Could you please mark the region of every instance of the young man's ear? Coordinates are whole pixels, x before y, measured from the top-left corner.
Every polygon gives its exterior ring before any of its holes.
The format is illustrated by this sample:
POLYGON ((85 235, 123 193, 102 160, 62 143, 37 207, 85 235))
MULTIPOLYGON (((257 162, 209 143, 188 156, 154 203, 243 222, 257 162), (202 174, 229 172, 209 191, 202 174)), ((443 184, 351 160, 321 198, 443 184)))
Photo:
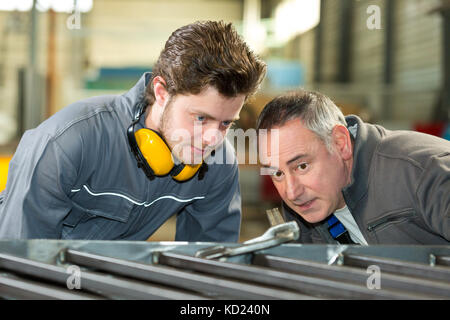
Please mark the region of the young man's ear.
POLYGON ((164 79, 160 76, 156 76, 152 81, 153 89, 155 97, 155 103, 162 107, 166 104, 169 98, 169 94, 167 90, 166 89, 166 84, 164 79))
POLYGON ((345 126, 341 125, 337 125, 333 128, 332 133, 332 139, 336 150, 343 160, 348 160, 352 158, 353 153, 353 149, 350 134, 348 130, 345 126))

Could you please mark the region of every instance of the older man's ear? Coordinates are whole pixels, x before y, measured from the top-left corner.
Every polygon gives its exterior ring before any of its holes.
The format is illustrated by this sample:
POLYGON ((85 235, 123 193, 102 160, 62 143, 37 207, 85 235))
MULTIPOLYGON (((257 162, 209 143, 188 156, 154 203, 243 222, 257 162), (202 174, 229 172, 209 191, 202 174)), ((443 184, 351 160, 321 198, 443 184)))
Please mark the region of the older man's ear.
POLYGON ((348 160, 352 159, 353 152, 353 148, 351 139, 350 134, 348 130, 345 126, 341 125, 336 125, 332 131, 332 139, 334 147, 343 160, 348 160))

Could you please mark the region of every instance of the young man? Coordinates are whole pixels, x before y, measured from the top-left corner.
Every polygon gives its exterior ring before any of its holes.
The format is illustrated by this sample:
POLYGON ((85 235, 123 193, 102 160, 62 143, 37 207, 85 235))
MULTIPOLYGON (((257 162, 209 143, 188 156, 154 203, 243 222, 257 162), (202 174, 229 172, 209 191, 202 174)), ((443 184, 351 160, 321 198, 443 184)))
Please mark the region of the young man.
POLYGON ((344 116, 337 106, 328 98, 319 93, 300 90, 276 98, 266 105, 259 117, 257 130, 267 129, 266 139, 260 139, 261 150, 268 150, 266 157, 268 161, 264 165, 283 201, 284 216, 289 220, 297 220, 301 229, 300 243, 410 244, 449 244, 450 238, 450 142, 433 136, 407 131, 389 131, 380 126, 365 123, 356 116, 344 116), (277 128, 278 141, 273 141, 271 136, 275 134, 277 128))
POLYGON ((10 164, 6 189, 0 195, 0 238, 122 239, 129 240, 145 240, 173 215, 177 215, 176 240, 191 241, 238 241, 240 227, 241 209, 237 164, 232 146, 222 140, 232 122, 237 119, 245 100, 256 91, 265 73, 266 67, 251 51, 229 23, 207 21, 194 23, 180 28, 169 37, 151 74, 144 74, 135 86, 124 95, 94 97, 71 104, 32 130, 25 132, 10 164), (214 163, 211 158, 224 153, 229 161, 225 164, 214 163))

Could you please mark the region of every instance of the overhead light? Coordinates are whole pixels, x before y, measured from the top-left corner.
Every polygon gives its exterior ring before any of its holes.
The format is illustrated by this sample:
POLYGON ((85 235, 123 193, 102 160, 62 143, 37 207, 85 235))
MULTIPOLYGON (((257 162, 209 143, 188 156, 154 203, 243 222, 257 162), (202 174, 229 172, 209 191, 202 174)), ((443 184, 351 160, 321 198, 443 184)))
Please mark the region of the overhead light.
POLYGON ((320 0, 286 0, 279 4, 275 11, 275 36, 278 41, 287 41, 296 35, 303 33, 315 27, 320 22, 320 0))

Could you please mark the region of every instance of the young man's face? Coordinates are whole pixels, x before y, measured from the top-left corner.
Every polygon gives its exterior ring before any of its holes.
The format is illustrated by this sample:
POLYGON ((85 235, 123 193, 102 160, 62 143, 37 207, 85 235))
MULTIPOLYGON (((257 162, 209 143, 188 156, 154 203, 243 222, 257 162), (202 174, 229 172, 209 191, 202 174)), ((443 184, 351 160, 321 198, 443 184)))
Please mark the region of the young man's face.
POLYGON ((171 98, 165 107, 160 120, 159 130, 165 139, 177 159, 187 164, 195 164, 200 163, 202 159, 206 158, 214 149, 221 145, 228 130, 234 121, 237 120, 245 99, 245 95, 240 95, 230 98, 222 96, 214 87, 208 87, 199 94, 177 95, 171 98))
MULTIPOLYGON (((330 153, 323 142, 311 131, 303 126, 300 119, 288 121, 284 126, 273 128, 279 130, 278 152, 271 152, 271 133, 268 129, 267 144, 267 154, 270 160, 267 169, 271 176, 274 184, 280 195, 287 205, 308 222, 315 223, 323 220, 336 210, 346 205, 340 190, 347 184, 349 176, 348 161, 346 166, 344 159, 349 156, 341 154, 341 148, 336 148, 336 152, 330 153), (274 168, 271 163, 278 163, 274 168)), ((262 138, 260 143, 265 143, 262 138)))

